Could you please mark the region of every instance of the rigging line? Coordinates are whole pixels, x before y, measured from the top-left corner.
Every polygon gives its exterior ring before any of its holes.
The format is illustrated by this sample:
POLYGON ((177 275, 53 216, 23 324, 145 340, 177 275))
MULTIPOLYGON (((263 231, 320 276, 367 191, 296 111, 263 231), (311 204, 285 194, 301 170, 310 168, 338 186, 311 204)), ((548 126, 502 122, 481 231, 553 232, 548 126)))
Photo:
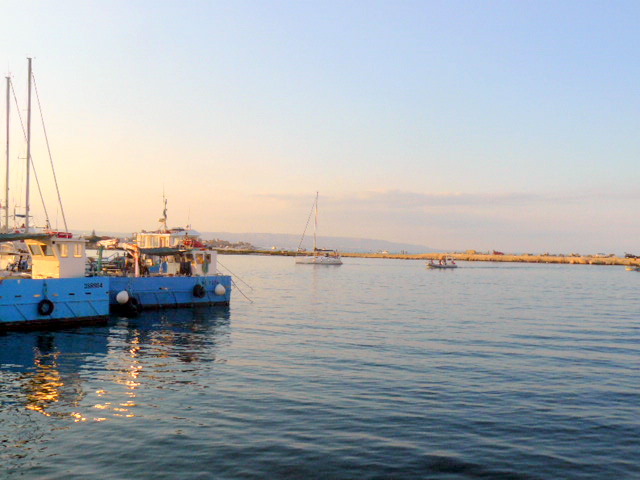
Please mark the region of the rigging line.
POLYGON ((314 211, 315 201, 314 204, 313 204, 304 230, 299 243, 297 251, 299 252, 307 230, 309 223, 314 211))
POLYGON ((69 232, 65 215, 62 201, 55 170, 52 157, 50 146, 46 129, 44 119, 43 113, 40 100, 36 81, 35 76, 32 71, 32 75, 35 92, 42 123, 45 140, 49 156, 52 171, 55 185, 64 225, 66 232, 69 232))
MULTIPOLYGON (((50 225, 50 221, 44 198, 38 177, 34 162, 31 154, 29 160, 33 171, 41 201, 45 215, 47 227, 50 225)), ((20 109, 14 87, 13 88, 13 81, 11 84, 11 89, 16 106, 17 111, 23 134, 25 141, 27 140, 27 136, 25 126, 21 116, 20 109)))
POLYGON ((241 278, 230 270, 229 268, 224 265, 218 260, 217 261, 218 265, 219 264, 233 276, 237 278, 251 290, 253 291, 253 287, 246 282, 241 278))

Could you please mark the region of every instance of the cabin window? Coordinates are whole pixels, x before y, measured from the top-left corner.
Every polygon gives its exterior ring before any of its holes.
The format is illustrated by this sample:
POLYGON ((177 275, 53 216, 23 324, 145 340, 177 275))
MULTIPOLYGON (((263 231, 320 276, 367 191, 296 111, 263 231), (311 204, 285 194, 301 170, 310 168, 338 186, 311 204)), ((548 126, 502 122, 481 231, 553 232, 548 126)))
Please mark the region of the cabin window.
POLYGON ((44 245, 41 247, 45 256, 54 256, 52 245, 48 245, 44 245))
POLYGON ((83 254, 83 248, 82 250, 83 245, 78 243, 74 245, 74 256, 77 257, 81 257, 83 254))
POLYGON ((68 245, 66 244, 60 244, 59 246, 60 252, 60 256, 63 257, 68 257, 69 251, 68 245))
POLYGON ((39 245, 29 245, 29 248, 33 256, 38 256, 42 255, 42 251, 39 245))
POLYGON ((161 237, 160 240, 160 247, 167 247, 168 245, 168 241, 169 239, 165 237, 161 237))

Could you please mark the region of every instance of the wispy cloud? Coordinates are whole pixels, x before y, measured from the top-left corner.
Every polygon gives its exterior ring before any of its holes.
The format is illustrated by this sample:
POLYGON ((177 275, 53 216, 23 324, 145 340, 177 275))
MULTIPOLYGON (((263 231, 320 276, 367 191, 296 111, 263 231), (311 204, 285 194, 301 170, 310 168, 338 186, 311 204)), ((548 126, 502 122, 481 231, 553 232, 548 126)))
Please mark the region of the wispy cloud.
MULTIPOLYGON (((635 200, 640 199, 640 191, 615 192, 599 191, 566 192, 554 193, 523 193, 519 192, 497 193, 467 193, 463 192, 423 193, 405 191, 397 190, 353 192, 334 196, 328 195, 321 197, 321 202, 325 208, 347 208, 361 210, 369 209, 382 211, 403 210, 420 210, 445 207, 522 207, 558 203, 567 204, 592 200, 635 200)), ((283 206, 296 207, 303 205, 309 205, 313 200, 313 195, 291 194, 260 194, 255 196, 263 200, 278 202, 283 206)))
POLYGON ((542 197, 535 195, 518 193, 496 194, 468 193, 419 193, 396 190, 378 192, 372 191, 344 197, 335 200, 348 203, 354 206, 363 206, 387 209, 420 209, 434 207, 449 207, 495 205, 506 205, 513 206, 542 201, 542 197))

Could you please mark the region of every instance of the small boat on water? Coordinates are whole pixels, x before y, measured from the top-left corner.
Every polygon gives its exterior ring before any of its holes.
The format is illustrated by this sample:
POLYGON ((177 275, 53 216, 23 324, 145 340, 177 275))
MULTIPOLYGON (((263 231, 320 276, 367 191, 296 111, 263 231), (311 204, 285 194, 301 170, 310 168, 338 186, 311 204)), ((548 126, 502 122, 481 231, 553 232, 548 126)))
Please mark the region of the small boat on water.
POLYGON ((312 214, 315 210, 314 233, 313 252, 309 253, 305 252, 300 248, 306 232, 306 227, 303 233, 298 250, 299 254, 295 260, 296 264, 330 265, 341 265, 343 263, 339 254, 336 250, 328 249, 322 249, 317 247, 317 236, 318 214, 318 191, 312 210, 312 214))
POLYGON ((625 269, 628 271, 640 271, 640 266, 633 266, 629 265, 628 267, 627 265, 625 269))
POLYGON ((459 267, 452 258, 448 257, 449 258, 442 259, 437 262, 431 259, 426 264, 427 268, 432 269, 454 269, 459 267))
POLYGON ((342 265, 342 261, 340 256, 338 252, 334 250, 330 250, 314 248, 313 254, 311 255, 300 256, 296 258, 296 264, 303 264, 326 265, 342 265))

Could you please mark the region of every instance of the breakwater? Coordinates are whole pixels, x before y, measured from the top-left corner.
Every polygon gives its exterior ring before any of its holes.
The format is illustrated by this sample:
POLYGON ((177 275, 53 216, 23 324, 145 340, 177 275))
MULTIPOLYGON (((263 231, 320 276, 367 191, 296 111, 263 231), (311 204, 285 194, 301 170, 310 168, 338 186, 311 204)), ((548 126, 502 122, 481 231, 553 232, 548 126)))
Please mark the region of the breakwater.
POLYGON ((627 258, 611 256, 539 255, 528 254, 520 255, 498 255, 488 254, 446 253, 404 254, 372 254, 340 253, 344 257, 385 258, 423 260, 438 260, 446 258, 451 258, 457 261, 513 262, 526 263, 545 263, 568 264, 597 265, 609 265, 640 266, 640 259, 627 258))
MULTIPOLYGON (((513 255, 507 254, 501 255, 474 253, 434 253, 412 254, 374 253, 362 253, 340 252, 341 257, 362 258, 377 258, 415 260, 438 260, 446 258, 451 258, 457 261, 511 262, 524 263, 547 263, 566 264, 599 265, 640 266, 640 259, 628 258, 614 256, 570 255, 537 255, 531 254, 513 255)), ((283 250, 240 250, 220 249, 218 253, 225 254, 245 255, 250 254, 285 256, 296 256, 296 252, 283 250)))

